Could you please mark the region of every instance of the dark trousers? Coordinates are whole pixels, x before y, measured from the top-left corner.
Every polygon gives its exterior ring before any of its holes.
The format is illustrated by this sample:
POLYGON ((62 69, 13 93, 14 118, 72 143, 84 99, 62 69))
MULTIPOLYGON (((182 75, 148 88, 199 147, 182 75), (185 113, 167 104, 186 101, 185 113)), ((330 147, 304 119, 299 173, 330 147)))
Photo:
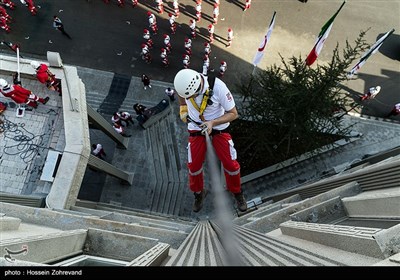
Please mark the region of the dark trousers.
POLYGON ((393 116, 397 116, 399 114, 396 109, 395 109, 391 110, 391 112, 385 117, 387 118, 393 116))
POLYGON ((56 28, 63 33, 62 34, 66 36, 70 39, 72 39, 69 34, 65 31, 63 25, 59 26, 56 28))

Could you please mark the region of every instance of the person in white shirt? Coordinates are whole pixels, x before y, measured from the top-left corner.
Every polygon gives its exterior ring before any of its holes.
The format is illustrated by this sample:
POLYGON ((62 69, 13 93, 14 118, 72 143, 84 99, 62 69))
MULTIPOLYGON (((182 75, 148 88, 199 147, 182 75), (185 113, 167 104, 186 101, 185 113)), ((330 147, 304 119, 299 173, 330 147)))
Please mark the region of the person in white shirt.
POLYGON ((380 92, 381 88, 380 86, 375 86, 377 87, 373 87, 369 88, 368 92, 367 92, 360 97, 360 100, 363 101, 369 99, 374 99, 379 92, 380 92))
POLYGON ((64 26, 60 18, 56 16, 53 16, 53 27, 58 30, 64 35, 68 37, 70 39, 71 39, 70 35, 65 31, 64 26))
POLYGON ((208 192, 204 187, 203 166, 206 156, 207 145, 206 140, 206 132, 210 137, 215 151, 223 166, 226 182, 227 189, 234 195, 239 211, 247 211, 247 204, 244 198, 241 187, 240 170, 240 165, 237 159, 237 153, 234 147, 233 141, 228 129, 231 122, 238 118, 238 114, 233 96, 224 82, 218 78, 208 80, 207 77, 191 69, 182 69, 175 75, 174 82, 174 87, 179 96, 180 112, 181 120, 187 123, 189 135, 188 154, 189 186, 195 197, 192 211, 196 212, 200 211, 203 205, 203 201, 208 192))
POLYGON ((221 61, 219 71, 219 77, 221 78, 223 77, 225 72, 227 69, 227 63, 225 61, 221 61))
POLYGON ((179 5, 178 0, 173 0, 173 6, 174 12, 176 17, 179 17, 180 13, 179 9, 179 5))
POLYGON ((92 144, 92 154, 97 157, 103 160, 104 160, 103 156, 106 156, 106 154, 104 150, 102 145, 100 144, 92 144))
POLYGON ((131 137, 131 135, 127 135, 125 132, 124 128, 119 124, 118 123, 114 123, 113 128, 114 126, 115 131, 119 134, 124 137, 131 137))
POLYGON ((122 125, 121 119, 118 113, 119 112, 115 112, 111 118, 111 120, 112 124, 118 123, 116 124, 122 125))
POLYGON ((396 103, 398 104, 395 104, 389 114, 386 116, 387 118, 392 116, 396 116, 400 114, 400 103, 396 103))
POLYGON ((121 121, 122 124, 122 121, 125 122, 127 128, 129 125, 130 122, 133 126, 134 122, 133 119, 130 113, 128 112, 118 112, 117 114, 121 121))
POLYGON ((174 89, 173 89, 169 87, 165 90, 165 94, 169 97, 170 101, 175 101, 175 93, 174 89))
POLYGON ((228 48, 231 47, 233 38, 234 37, 233 33, 233 29, 232 28, 228 28, 227 42, 228 40, 227 46, 228 48))

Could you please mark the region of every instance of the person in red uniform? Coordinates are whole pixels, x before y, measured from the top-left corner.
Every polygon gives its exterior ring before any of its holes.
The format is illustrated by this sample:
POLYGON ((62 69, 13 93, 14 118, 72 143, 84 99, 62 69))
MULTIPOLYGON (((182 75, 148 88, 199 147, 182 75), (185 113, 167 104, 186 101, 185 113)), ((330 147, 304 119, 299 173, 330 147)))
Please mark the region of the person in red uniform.
POLYGON ((208 27, 209 37, 209 42, 210 44, 213 43, 214 39, 214 34, 215 28, 214 24, 210 24, 208 27))
POLYGON ((28 7, 29 10, 32 15, 36 15, 37 13, 37 9, 35 5, 34 4, 33 0, 21 0, 22 4, 23 4, 27 7, 28 7))
POLYGON ((34 108, 37 108, 38 105, 37 102, 44 104, 48 103, 49 97, 43 98, 39 97, 28 90, 19 85, 13 85, 9 84, 6 80, 2 79, 0 79, 0 91, 5 97, 9 97, 10 98, 18 104, 20 104, 25 103, 25 104, 34 108))
POLYGON ((227 69, 227 63, 225 61, 221 61, 219 71, 219 77, 221 78, 223 77, 225 72, 227 69))
POLYGON ((153 35, 156 35, 158 31, 157 20, 155 16, 152 12, 148 11, 147 13, 148 17, 149 26, 153 33, 153 35))
POLYGON ((231 47, 232 42, 234 35, 233 37, 233 32, 232 28, 228 28, 228 34, 227 38, 228 44, 227 42, 227 47, 231 47))
POLYGON ((173 0, 173 5, 174 13, 176 17, 179 17, 180 13, 179 9, 179 5, 178 0, 173 0))
POLYGON ((213 18, 214 24, 217 24, 218 20, 219 12, 219 4, 215 3, 214 5, 213 14, 213 18))
POLYGON ((250 9, 251 5, 251 0, 246 0, 244 9, 242 10, 244 11, 248 11, 246 10, 250 9))
POLYGON ((163 0, 156 0, 157 8, 157 10, 159 14, 163 14, 164 10, 163 4, 163 0))
POLYGON ((146 45, 147 45, 149 49, 152 49, 154 44, 152 39, 151 38, 150 31, 148 29, 144 28, 143 31, 143 37, 146 41, 146 45))
POLYGON ((8 23, 11 22, 12 18, 7 12, 6 9, 1 6, 0 7, 0 17, 4 17, 8 23))
POLYGON ((201 19, 202 14, 201 10, 202 10, 201 4, 202 4, 201 0, 198 0, 196 3, 196 8, 195 6, 196 14, 196 20, 198 23, 201 19))
POLYGON ((185 50, 187 55, 191 56, 192 54, 192 48, 191 50, 192 44, 192 40, 188 38, 185 38, 184 44, 185 50))
POLYGON ((10 0, 0 0, 0 4, 2 4, 7 7, 11 9, 12 10, 16 9, 15 8, 15 3, 14 3, 10 0))
POLYGON ((189 24, 190 22, 189 28, 190 26, 191 34, 192 39, 195 39, 196 37, 196 21, 195 21, 192 19, 190 19, 189 24))
POLYGON ((40 63, 36 61, 33 61, 29 64, 34 68, 36 72, 36 76, 37 80, 43 84, 45 84, 48 89, 58 92, 61 97, 61 86, 60 81, 56 79, 55 75, 51 72, 46 64, 40 63))
POLYGON ((169 19, 171 34, 175 34, 176 32, 177 26, 175 21, 176 17, 174 14, 171 13, 167 14, 169 15, 169 19))
POLYGON ((241 190, 240 165, 237 159, 237 154, 229 129, 230 122, 238 118, 238 114, 233 96, 225 83, 216 77, 212 86, 208 79, 200 73, 191 69, 183 69, 176 74, 174 80, 174 88, 178 94, 180 108, 179 112, 181 120, 187 124, 188 132, 189 135, 187 148, 188 152, 189 188, 194 193, 195 199, 193 206, 193 212, 197 212, 201 210, 207 191, 204 186, 203 164, 206 158, 207 146, 205 133, 209 135, 211 143, 215 150, 217 156, 222 163, 226 182, 226 187, 233 195, 236 200, 238 209, 243 212, 247 210, 247 203, 241 190))
POLYGON ((4 30, 8 33, 12 30, 11 29, 9 25, 8 26, 8 22, 7 18, 4 17, 0 17, 0 28, 4 30))

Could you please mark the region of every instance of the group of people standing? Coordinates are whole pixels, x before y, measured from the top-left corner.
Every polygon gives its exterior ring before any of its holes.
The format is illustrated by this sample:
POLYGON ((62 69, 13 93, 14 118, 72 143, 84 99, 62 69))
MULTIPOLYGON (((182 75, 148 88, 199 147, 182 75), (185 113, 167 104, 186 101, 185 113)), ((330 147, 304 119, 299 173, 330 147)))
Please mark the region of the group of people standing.
MULTIPOLYGON (((161 66, 168 67, 170 63, 169 57, 173 51, 172 50, 174 44, 174 49, 176 49, 173 35, 177 33, 177 20, 180 13, 178 0, 173 0, 173 12, 168 12, 168 19, 170 27, 170 34, 164 33, 162 36, 163 41, 160 47, 161 66)), ((192 53, 192 44, 197 37, 198 27, 196 27, 196 23, 201 21, 203 12, 201 8, 204 4, 202 0, 197 0, 195 4, 196 18, 190 20, 188 24, 190 29, 182 44, 184 48, 183 54, 177 57, 182 57, 182 67, 187 69, 191 67, 192 53)), ((142 36, 144 40, 141 44, 141 56, 144 61, 149 64, 153 62, 153 55, 152 53, 155 48, 155 44, 152 36, 157 35, 159 30, 155 14, 148 10, 147 14, 149 26, 143 29, 143 34, 142 36)), ((213 7, 213 20, 211 24, 207 26, 208 34, 206 38, 206 43, 211 44, 214 42, 215 27, 218 22, 218 18, 220 11, 220 0, 214 0, 210 3, 213 7)), ((215 70, 210 65, 209 53, 205 53, 201 55, 203 59, 202 73, 215 70)), ((233 30, 230 26, 227 32, 226 47, 231 47, 234 36, 233 35, 233 30)), ((164 14, 163 1, 155 1, 157 13, 164 14)), ((220 78, 222 77, 227 69, 227 64, 225 60, 217 68, 219 67, 220 78)), ((251 0, 247 0, 243 5, 243 11, 250 9, 251 0)))
POLYGON ((111 121, 114 128, 117 133, 124 137, 131 137, 131 135, 127 134, 126 133, 125 128, 129 126, 129 124, 134 124, 133 118, 129 112, 119 111, 120 112, 115 112, 111 118, 111 121))
MULTIPOLYGON (((13 1, 9 0, 0 0, 0 28, 4 30, 8 33, 12 30, 9 24, 12 22, 12 18, 8 13, 6 9, 13 10, 15 10, 16 6, 16 5, 13 1)), ((20 0, 21 4, 22 4, 27 7, 32 16, 37 14, 37 8, 34 3, 33 0, 20 0)))
MULTIPOLYGON (((49 101, 50 97, 42 98, 22 86, 18 73, 16 73, 12 83, 10 83, 4 79, 0 79, 0 91, 5 97, 9 97, 15 102, 20 105, 27 106, 34 108, 38 108, 38 103, 45 104, 49 101)), ((41 83, 45 85, 47 89, 58 92, 61 97, 62 93, 61 88, 61 80, 56 78, 55 74, 52 73, 46 64, 35 61, 31 61, 30 65, 31 65, 35 72, 34 77, 41 83)))
MULTIPOLYGON (((377 85, 379 86, 370 87, 367 92, 360 96, 360 101, 373 100, 378 94, 381 90, 381 86, 377 85)), ((392 116, 396 116, 400 114, 400 103, 396 103, 391 109, 391 111, 384 117, 388 118, 392 116)))

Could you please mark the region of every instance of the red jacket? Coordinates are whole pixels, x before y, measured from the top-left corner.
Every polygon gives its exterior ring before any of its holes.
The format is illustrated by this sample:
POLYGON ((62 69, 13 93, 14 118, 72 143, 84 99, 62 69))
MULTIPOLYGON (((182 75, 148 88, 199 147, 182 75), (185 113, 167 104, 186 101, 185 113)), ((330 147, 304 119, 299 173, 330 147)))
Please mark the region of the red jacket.
POLYGON ((43 64, 42 63, 37 71, 37 75, 36 76, 39 81, 40 82, 44 84, 50 80, 51 80, 51 77, 49 76, 48 69, 47 65, 43 64))
POLYGON ((5 90, 1 90, 1 92, 5 97, 9 97, 19 104, 21 103, 25 103, 27 102, 29 97, 32 92, 20 86, 16 85, 11 85, 11 86, 9 89, 5 90))

